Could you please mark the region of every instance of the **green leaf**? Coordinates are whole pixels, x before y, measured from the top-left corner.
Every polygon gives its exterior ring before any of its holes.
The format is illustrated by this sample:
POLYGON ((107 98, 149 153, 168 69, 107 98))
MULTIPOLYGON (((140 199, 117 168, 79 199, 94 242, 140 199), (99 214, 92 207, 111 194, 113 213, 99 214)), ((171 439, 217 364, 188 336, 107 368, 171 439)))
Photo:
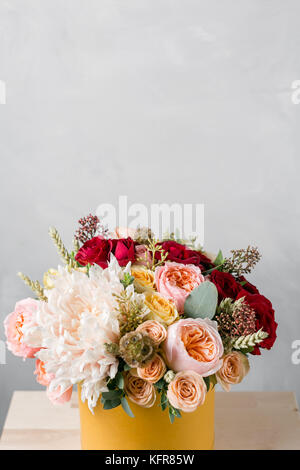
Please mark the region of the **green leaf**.
POLYGON ((219 265, 223 264, 223 260, 224 261, 223 255, 221 250, 220 249, 213 263, 216 266, 221 266, 219 265))
POLYGON ((131 368, 126 362, 124 366, 124 371, 129 371, 131 368))
POLYGON ((163 391, 161 395, 161 402, 160 404, 163 412, 167 407, 168 405, 168 400, 166 394, 167 393, 163 391))
POLYGON ((129 274, 131 273, 124 273, 124 278, 120 281, 123 285, 125 289, 134 282, 134 277, 129 274))
POLYGON ((203 377, 203 379, 206 385, 207 389, 208 392, 210 388, 210 377, 203 377))
POLYGON ((155 386, 158 390, 162 390, 165 386, 166 384, 163 378, 161 379, 153 385, 155 385, 155 386))
POLYGON ((123 392, 120 390, 112 390, 114 391, 104 392, 102 394, 102 398, 105 400, 113 400, 119 398, 122 394, 123 392))
POLYGON ((108 410, 116 407, 120 405, 121 404, 121 400, 118 398, 119 399, 109 400, 105 400, 103 404, 103 408, 104 410, 108 410))
POLYGON ((212 390, 214 388, 217 383, 217 381, 216 374, 214 374, 209 377, 211 386, 212 386, 212 390))
POLYGON ((218 294, 216 286, 210 281, 205 281, 193 290, 185 300, 184 308, 184 312, 186 316, 194 318, 207 318, 211 319, 214 317, 217 305, 218 299, 218 294))
POLYGON ((172 411, 172 408, 169 408, 169 418, 172 425, 174 421, 175 420, 175 416, 172 411))
POLYGON ((249 346, 248 348, 240 349, 238 350, 245 355, 249 354, 249 353, 253 352, 254 348, 253 346, 249 346))
POLYGON ((121 399, 121 403, 122 407, 127 414, 131 417, 133 418, 135 417, 131 409, 125 396, 124 395, 121 399))
POLYGON ((117 387, 120 389, 124 389, 124 378, 121 372, 118 372, 115 378, 117 387))

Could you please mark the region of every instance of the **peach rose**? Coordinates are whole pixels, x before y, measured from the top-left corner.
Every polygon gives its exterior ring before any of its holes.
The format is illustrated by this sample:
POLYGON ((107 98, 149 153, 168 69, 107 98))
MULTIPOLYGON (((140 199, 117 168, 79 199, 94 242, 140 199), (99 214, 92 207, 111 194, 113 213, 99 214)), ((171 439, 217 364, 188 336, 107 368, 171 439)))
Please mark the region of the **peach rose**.
POLYGON ((184 370, 192 370, 205 377, 213 374, 219 370, 222 365, 223 345, 221 338, 217 330, 217 323, 208 319, 194 319, 189 318, 182 319, 169 326, 167 332, 167 338, 163 345, 164 350, 166 357, 167 364, 176 372, 184 370))
POLYGON ((145 267, 133 265, 131 268, 131 274, 134 278, 134 286, 137 292, 152 291, 154 290, 154 284, 155 280, 154 277, 154 273, 150 270, 146 269, 145 267))
POLYGON ((160 266, 155 269, 155 281, 157 290, 167 298, 174 300, 176 306, 179 313, 183 313, 184 309, 184 303, 186 298, 193 289, 199 285, 205 280, 201 272, 200 268, 194 265, 185 265, 174 262, 167 262, 164 266, 160 266))
POLYGON ((48 386, 47 391, 47 396, 52 403, 56 405, 59 404, 63 404, 70 401, 72 394, 72 386, 70 387, 62 393, 61 391, 61 387, 59 386, 56 390, 52 391, 51 392, 48 386))
POLYGON ((156 393, 153 384, 147 381, 128 372, 125 377, 124 389, 129 399, 136 404, 145 408, 149 408, 153 406, 156 400, 156 393))
POLYGON ((31 298, 27 298, 16 303, 14 312, 13 312, 7 316, 4 322, 5 332, 7 339, 7 347, 14 355, 25 358, 33 358, 40 348, 33 348, 24 342, 24 329, 35 325, 34 319, 39 302, 31 298))
POLYGON ((143 332, 147 334, 151 338, 155 345, 155 346, 159 346, 167 337, 167 331, 163 325, 159 322, 155 320, 147 320, 139 325, 136 329, 136 331, 143 332))
POLYGON ((54 375, 52 374, 48 374, 45 369, 45 365, 44 362, 39 359, 37 359, 36 362, 36 368, 34 374, 36 375, 36 379, 38 383, 44 386, 48 386, 53 378, 54 378, 54 375))
POLYGON ((177 310, 173 301, 167 299, 160 294, 156 292, 147 292, 145 295, 145 304, 150 311, 150 313, 147 318, 160 321, 165 324, 168 325, 172 324, 178 318, 178 314, 177 310))
POLYGON ((149 364, 144 368, 137 368, 137 373, 140 378, 147 381, 151 383, 155 383, 159 381, 164 375, 166 372, 166 366, 162 358, 157 354, 155 354, 155 355, 149 364))
POLYGON ((242 353, 237 351, 233 351, 223 357, 223 363, 221 369, 216 373, 217 381, 222 387, 225 391, 229 391, 231 386, 231 385, 240 383, 248 373, 250 368, 248 358, 242 353))
POLYGON ((197 407, 203 404, 205 400, 207 389, 206 385, 202 377, 197 373, 193 371, 183 371, 176 374, 174 378, 168 386, 167 397, 171 405, 175 408, 183 411, 184 412, 191 412, 195 411, 197 407))

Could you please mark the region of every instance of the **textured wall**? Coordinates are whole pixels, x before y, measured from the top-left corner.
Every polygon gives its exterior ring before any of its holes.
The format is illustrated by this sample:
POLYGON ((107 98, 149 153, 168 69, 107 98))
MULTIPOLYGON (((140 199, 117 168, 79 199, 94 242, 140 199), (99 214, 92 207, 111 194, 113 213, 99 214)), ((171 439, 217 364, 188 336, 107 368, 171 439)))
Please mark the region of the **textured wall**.
MULTIPOLYGON (((227 254, 230 248, 258 244, 264 256, 252 279, 273 302, 280 323, 276 348, 253 361, 253 370, 238 390, 296 390, 300 399, 300 367, 291 364, 291 341, 300 337, 298 260, 299 256, 299 138, 296 134, 300 116, 300 107, 291 102, 291 82, 300 78, 299 31, 300 4, 296 1, 242 0, 88 0, 0 0, 0 79, 6 82, 6 105, 0 105, 1 211, 1 321, 17 301, 30 293, 14 275, 19 269, 39 279, 46 268, 57 263, 56 253, 47 235, 48 224, 57 225, 66 240, 71 239, 77 218, 94 209, 102 202, 116 202, 119 194, 129 195, 129 203, 174 202, 205 203, 205 245, 212 251, 222 247, 227 254)), ((20 361, 7 352, 7 365, 0 365, 0 428, 13 390, 38 388, 32 375, 33 363, 20 361)), ((0 338, 4 338, 1 322, 0 338)))

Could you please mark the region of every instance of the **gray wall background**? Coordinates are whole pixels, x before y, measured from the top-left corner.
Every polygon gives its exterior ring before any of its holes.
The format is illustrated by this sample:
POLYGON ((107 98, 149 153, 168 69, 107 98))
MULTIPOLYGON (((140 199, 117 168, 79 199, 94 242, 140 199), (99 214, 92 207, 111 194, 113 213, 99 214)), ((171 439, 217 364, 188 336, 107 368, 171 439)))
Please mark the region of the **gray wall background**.
MULTIPOLYGON (((300 78, 299 29, 300 2, 290 0, 35 0, 0 0, 0 79, 7 83, 7 105, 0 105, 1 210, 1 280, 0 339, 4 339, 2 320, 13 308, 16 301, 31 294, 15 275, 20 269, 34 278, 40 278, 48 266, 57 266, 58 258, 46 232, 51 223, 58 228, 66 241, 71 240, 78 218, 95 209, 102 202, 116 203, 119 194, 128 195, 129 203, 205 203, 205 246, 211 251, 245 247, 250 243, 258 245, 264 256, 251 278, 273 302, 279 323, 277 343, 273 350, 253 359, 253 368, 243 384, 234 390, 295 390, 300 400, 300 367, 291 363, 291 342, 300 337, 299 296, 299 129, 300 107, 291 102, 291 83, 300 78)), ((7 365, 0 365, 0 427, 3 422, 12 392, 19 389, 39 389, 33 376, 34 361, 23 362, 7 352, 7 365)))

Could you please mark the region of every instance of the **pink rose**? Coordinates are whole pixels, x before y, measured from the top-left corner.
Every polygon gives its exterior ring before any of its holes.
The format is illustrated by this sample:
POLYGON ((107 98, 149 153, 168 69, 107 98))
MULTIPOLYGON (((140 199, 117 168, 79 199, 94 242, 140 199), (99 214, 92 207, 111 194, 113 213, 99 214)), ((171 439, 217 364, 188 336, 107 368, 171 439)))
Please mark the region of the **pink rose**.
POLYGON ((221 338, 217 330, 217 323, 208 319, 188 319, 182 319, 168 327, 167 334, 167 338, 163 345, 166 357, 167 364, 176 372, 187 370, 191 370, 196 372, 200 375, 205 377, 213 374, 219 370, 222 365, 223 345, 221 338))
POLYGON ((40 348, 32 348, 24 342, 24 328, 30 326, 35 326, 34 318, 38 305, 38 301, 30 298, 27 298, 16 303, 14 312, 13 312, 7 316, 4 322, 5 332, 7 339, 7 347, 14 355, 25 358, 33 358, 40 348))
POLYGON ((59 404, 63 404, 69 401, 70 401, 72 394, 72 386, 66 390, 62 394, 61 389, 61 387, 59 387, 53 391, 50 391, 48 386, 47 391, 47 395, 51 402, 56 405, 59 404))
POLYGON ((205 281, 204 277, 201 273, 200 268, 194 265, 185 265, 174 262, 167 262, 164 266, 160 266, 155 269, 155 279, 156 287, 159 293, 168 298, 173 300, 179 313, 183 313, 184 309, 184 303, 186 298, 193 289, 205 281))

